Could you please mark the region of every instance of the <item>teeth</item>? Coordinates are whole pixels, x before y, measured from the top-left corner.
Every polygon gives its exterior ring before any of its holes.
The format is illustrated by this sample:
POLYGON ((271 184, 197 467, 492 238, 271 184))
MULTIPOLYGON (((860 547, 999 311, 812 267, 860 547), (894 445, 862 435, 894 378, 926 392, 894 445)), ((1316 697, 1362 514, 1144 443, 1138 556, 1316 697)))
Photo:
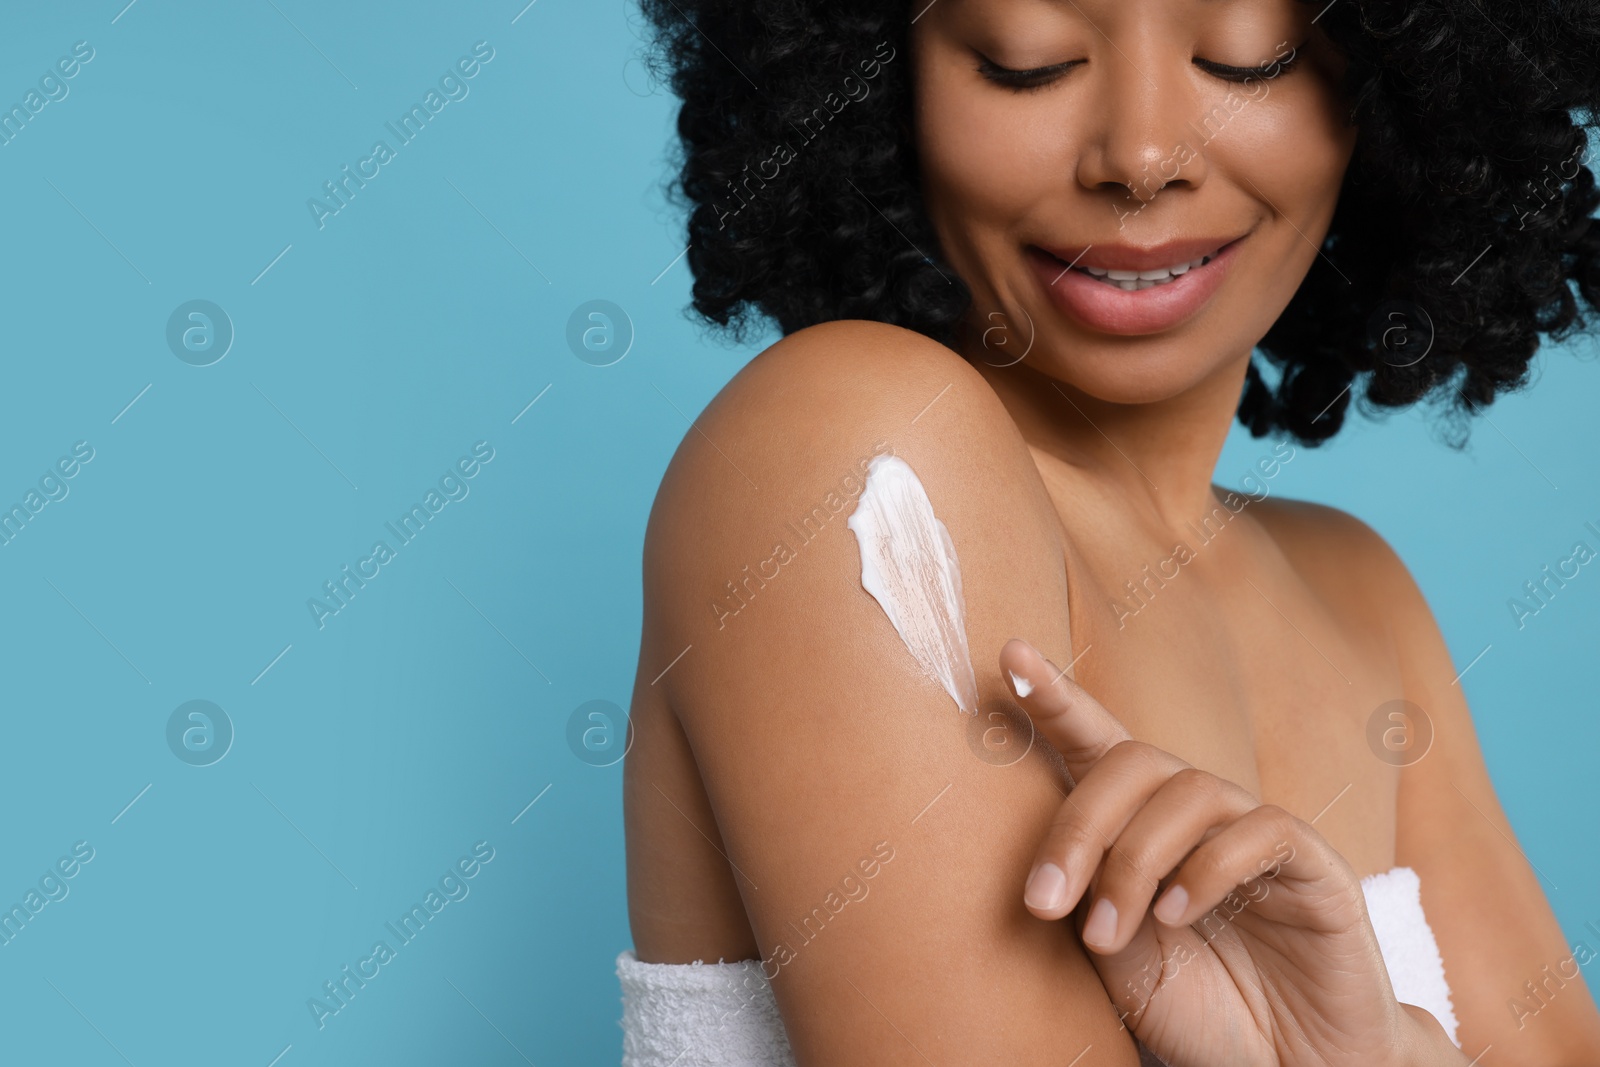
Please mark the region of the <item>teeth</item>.
POLYGON ((1188 262, 1165 268, 1141 271, 1111 270, 1094 267, 1076 268, 1102 281, 1127 291, 1139 291, 1170 283, 1180 276, 1192 269, 1206 265, 1216 254, 1212 253, 1188 262))

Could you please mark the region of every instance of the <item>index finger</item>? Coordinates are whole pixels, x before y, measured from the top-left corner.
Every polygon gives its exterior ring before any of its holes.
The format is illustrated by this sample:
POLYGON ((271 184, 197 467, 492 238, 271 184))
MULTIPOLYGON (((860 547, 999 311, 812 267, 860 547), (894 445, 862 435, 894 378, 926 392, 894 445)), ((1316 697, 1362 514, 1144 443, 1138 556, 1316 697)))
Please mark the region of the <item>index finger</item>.
POLYGON ((1074 781, 1079 781, 1114 745, 1133 738, 1124 725, 1086 691, 1024 639, 1012 638, 1001 649, 999 659, 1022 709, 1027 713, 1037 729, 1061 754, 1074 781))

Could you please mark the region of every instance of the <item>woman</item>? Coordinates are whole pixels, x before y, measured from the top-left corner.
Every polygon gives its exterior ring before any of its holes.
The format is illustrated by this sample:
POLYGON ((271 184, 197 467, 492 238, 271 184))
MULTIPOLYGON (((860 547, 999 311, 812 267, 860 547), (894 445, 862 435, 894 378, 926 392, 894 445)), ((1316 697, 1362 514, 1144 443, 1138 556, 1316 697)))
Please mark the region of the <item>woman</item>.
POLYGON ((1600 200, 1583 154, 1600 95, 1600 10, 1595 3, 1484 5, 1414 0, 919 0, 901 3, 644 0, 679 95, 696 310, 724 327, 772 319, 786 336, 740 371, 694 423, 664 476, 646 534, 644 626, 625 779, 632 951, 622 955, 627 1063, 853 1063, 1336 1064, 1600 1064, 1600 1016, 1494 794, 1449 654, 1423 597, 1392 549, 1355 517, 1270 492, 1280 466, 1337 431, 1355 395, 1387 408, 1438 397, 1466 418, 1522 382, 1542 335, 1566 336, 1600 303, 1600 200), (1265 440, 1250 496, 1221 492, 1209 480, 1234 416, 1265 440))

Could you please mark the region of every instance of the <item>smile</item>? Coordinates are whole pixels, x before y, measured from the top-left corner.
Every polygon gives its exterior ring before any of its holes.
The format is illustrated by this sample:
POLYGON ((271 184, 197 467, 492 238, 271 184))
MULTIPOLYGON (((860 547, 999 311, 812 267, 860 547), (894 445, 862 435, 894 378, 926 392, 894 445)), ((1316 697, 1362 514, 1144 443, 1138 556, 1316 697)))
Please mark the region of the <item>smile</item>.
POLYGON ((1101 281, 1127 291, 1137 291, 1171 283, 1190 270, 1205 266, 1218 254, 1219 249, 1201 257, 1168 267, 1140 271, 1116 270, 1094 267, 1072 267, 1101 281))
POLYGON ((1198 237, 1146 248, 1112 245, 1046 248, 1036 245, 1026 247, 1024 256, 1052 304, 1082 326, 1103 334, 1148 335, 1173 329, 1202 312, 1218 292, 1248 235, 1241 237, 1198 237))

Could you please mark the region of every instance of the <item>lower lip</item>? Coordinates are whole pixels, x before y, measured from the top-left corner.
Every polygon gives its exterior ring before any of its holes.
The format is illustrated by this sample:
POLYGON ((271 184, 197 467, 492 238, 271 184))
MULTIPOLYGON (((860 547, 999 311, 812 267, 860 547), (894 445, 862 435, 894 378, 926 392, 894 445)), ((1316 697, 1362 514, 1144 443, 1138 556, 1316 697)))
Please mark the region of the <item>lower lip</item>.
POLYGON ((1029 246, 1025 255, 1054 305, 1086 326, 1107 333, 1123 335, 1148 335, 1172 329, 1195 315, 1207 304, 1222 283, 1243 237, 1223 247, 1206 265, 1188 270, 1174 281, 1142 290, 1128 291, 1099 280, 1078 269, 1069 269, 1065 263, 1038 249, 1029 246))

